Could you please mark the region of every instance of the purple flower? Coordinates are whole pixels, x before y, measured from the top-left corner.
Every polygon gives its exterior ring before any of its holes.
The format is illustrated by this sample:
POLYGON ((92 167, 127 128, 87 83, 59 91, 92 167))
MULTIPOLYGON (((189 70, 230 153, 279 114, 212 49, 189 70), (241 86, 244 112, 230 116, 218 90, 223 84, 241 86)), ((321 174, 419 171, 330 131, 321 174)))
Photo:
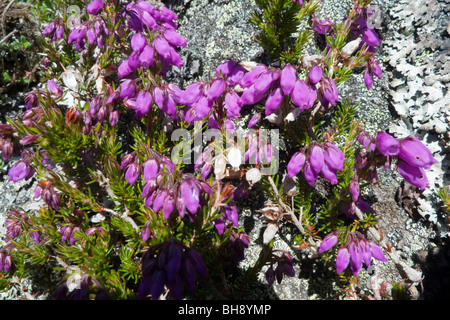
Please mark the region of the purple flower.
POLYGON ((183 180, 185 181, 182 181, 179 187, 179 191, 180 195, 184 202, 184 204, 190 213, 195 214, 200 206, 200 191, 198 187, 195 182, 196 181, 187 180, 183 180))
MULTIPOLYGON (((364 263, 366 266, 370 266, 372 257, 385 263, 387 260, 379 246, 368 240, 360 233, 356 231, 355 232, 351 232, 346 235, 347 243, 338 249, 336 259, 336 272, 339 273, 343 272, 349 265, 352 272, 355 277, 358 275, 364 263)), ((324 238, 325 245, 329 249, 335 245, 333 236, 329 235, 324 238), (331 241, 331 247, 325 239, 329 236, 328 241, 331 241)), ((327 251, 325 249, 321 252, 327 251)))
POLYGON ((397 170, 402 177, 409 183, 421 189, 425 189, 429 186, 429 182, 424 171, 422 167, 418 167, 410 165, 409 163, 401 159, 397 160, 397 170))
MULTIPOLYGON (((266 272, 266 280, 268 281, 269 285, 273 285, 275 278, 279 285, 282 281, 282 280, 285 275, 291 277, 295 276, 295 272, 293 268, 293 260, 291 254, 287 252, 283 251, 281 257, 274 254, 272 256, 273 261, 270 266, 266 272), (277 266, 274 270, 273 265, 277 262, 277 266)), ((281 251, 280 249, 276 251, 281 251)))
POLYGON ((316 15, 313 12, 311 21, 312 25, 312 29, 316 32, 323 35, 331 32, 334 26, 333 22, 331 20, 327 19, 322 20, 318 19, 316 15))
POLYGON ((408 136, 400 141, 400 149, 398 154, 399 158, 407 162, 412 166, 421 167, 428 170, 436 161, 429 150, 417 137, 413 136, 408 136))
POLYGON ((186 47, 187 43, 187 41, 178 33, 174 30, 172 29, 165 29, 163 35, 164 33, 164 38, 170 43, 175 46, 177 46, 186 47))
POLYGON ((174 119, 176 115, 176 105, 174 100, 173 97, 172 91, 168 90, 167 87, 154 87, 153 92, 153 96, 155 104, 171 118, 174 119))
POLYGON ((382 132, 380 133, 379 133, 376 139, 376 144, 381 153, 386 156, 395 156, 399 154, 400 150, 400 145, 399 141, 387 133, 383 132, 382 132))
POLYGON ((353 178, 350 180, 349 185, 350 194, 353 201, 353 202, 357 202, 359 198, 360 191, 358 178, 357 174, 354 174, 353 178))
POLYGON ((380 45, 381 41, 378 36, 376 32, 372 29, 368 28, 364 28, 361 35, 362 43, 364 43, 368 46, 371 47, 376 47, 380 45))
POLYGON ((251 85, 248 89, 244 91, 240 98, 240 105, 251 105, 255 104, 261 100, 264 97, 265 93, 261 93, 256 92, 255 87, 254 85, 251 85))
POLYGON ((297 175, 302 169, 304 165, 306 160, 306 155, 302 152, 296 152, 290 160, 287 166, 287 168, 288 176, 292 178, 293 177, 297 175))
POLYGON ((321 253, 327 251, 336 245, 338 241, 338 233, 334 232, 332 232, 324 237, 320 245, 318 252, 321 253))
POLYGON ((28 180, 34 173, 30 165, 27 161, 19 160, 12 166, 8 172, 9 180, 10 181, 17 182, 23 179, 24 179, 28 180))
POLYGON ((141 118, 149 112, 153 103, 152 96, 149 91, 142 91, 137 95, 136 102, 136 107, 134 108, 136 112, 137 118, 141 118))
POLYGON ((280 86, 285 96, 286 95, 290 95, 292 91, 294 88, 296 81, 296 72, 295 68, 291 65, 287 65, 282 69, 280 79, 280 86))
POLYGON ((326 142, 323 146, 324 157, 324 161, 325 163, 330 169, 335 170, 343 171, 343 166, 345 162, 344 154, 342 152, 338 147, 329 142, 326 142))
POLYGON ((308 85, 302 80, 296 80, 294 88, 292 90, 290 95, 293 103, 300 108, 301 111, 306 110, 309 104, 309 98, 311 90, 310 89, 308 85))
POLYGON ((213 101, 217 100, 223 93, 226 87, 226 83, 224 79, 219 78, 214 80, 213 80, 210 87, 209 88, 207 95, 208 100, 213 101))
POLYGON ((48 90, 52 96, 61 97, 63 92, 63 91, 60 86, 53 81, 52 80, 48 80, 47 83, 48 90))
POLYGON ((143 163, 142 167, 143 167, 144 180, 147 182, 155 178, 159 172, 160 166, 157 160, 153 158, 151 158, 149 159, 143 163))
POLYGON ((231 60, 230 60, 221 64, 216 68, 215 72, 215 76, 220 77, 221 74, 225 80, 230 87, 234 86, 241 81, 241 80, 244 76, 246 72, 244 68, 242 66, 231 60))
POLYGON ((334 106, 338 100, 339 98, 338 91, 335 83, 333 79, 324 76, 321 81, 321 86, 319 90, 319 99, 321 103, 326 110, 328 110, 329 106, 330 105, 334 106))
POLYGON ((201 256, 195 249, 189 248, 172 238, 164 242, 153 246, 144 253, 142 260, 142 267, 143 279, 138 288, 138 299, 145 299, 149 294, 153 300, 158 299, 163 292, 166 285, 172 297, 178 300, 183 297, 183 289, 184 285, 191 291, 195 291, 197 277, 208 278, 208 272, 201 256))
POLYGON ((321 67, 317 65, 316 64, 309 72, 308 77, 309 81, 313 84, 317 84, 322 78, 323 72, 321 67))
POLYGON ((137 33, 133 35, 131 39, 131 46, 134 52, 142 52, 142 51, 146 45, 146 37, 141 33, 137 33))
POLYGON ((368 152, 374 151, 375 149, 375 141, 371 135, 370 135, 365 131, 361 131, 357 138, 359 143, 366 149, 368 149, 368 152))
POLYGON ((174 196, 169 193, 167 197, 165 198, 163 206, 163 218, 167 220, 168 219, 175 208, 175 200, 174 196))
POLYGON ((323 150, 321 146, 315 143, 314 143, 310 146, 309 151, 309 160, 311 167, 311 168, 314 172, 317 176, 320 172, 324 163, 324 154, 323 150))
POLYGON ((377 59, 373 56, 371 56, 368 60, 366 69, 364 72, 364 79, 367 89, 370 90, 373 83, 373 76, 376 75, 380 80, 382 77, 382 71, 377 59))
POLYGON ((146 69, 147 68, 151 65, 152 65, 154 57, 154 51, 153 47, 149 45, 145 45, 141 52, 139 56, 139 61, 141 66, 146 69))
POLYGON ((103 9, 104 5, 104 3, 100 0, 94 0, 88 5, 86 9, 89 14, 96 15, 103 9))
POLYGON ((284 97, 281 88, 277 88, 274 90, 269 94, 265 104, 265 114, 268 115, 272 114, 274 112, 279 109, 280 106, 283 101, 284 97))
POLYGON ((254 115, 253 116, 250 120, 247 127, 250 128, 254 126, 260 121, 262 116, 261 117, 261 112, 259 112, 254 115))
POLYGON ((128 184, 134 184, 139 177, 141 173, 141 166, 137 163, 134 162, 129 165, 127 170, 125 174, 125 178, 128 182, 128 184))
POLYGON ((248 88, 252 86, 261 74, 267 72, 268 70, 267 66, 263 65, 264 64, 259 64, 254 68, 250 71, 245 74, 240 81, 240 86, 244 88, 248 88))

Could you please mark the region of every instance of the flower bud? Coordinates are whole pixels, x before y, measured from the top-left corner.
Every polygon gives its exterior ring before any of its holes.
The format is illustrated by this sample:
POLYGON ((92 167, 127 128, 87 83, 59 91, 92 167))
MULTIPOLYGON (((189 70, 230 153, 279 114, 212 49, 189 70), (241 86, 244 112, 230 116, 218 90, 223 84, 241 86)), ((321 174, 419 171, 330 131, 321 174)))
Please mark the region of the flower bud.
POLYGON ((394 156, 399 154, 400 150, 400 145, 399 141, 387 133, 383 132, 382 132, 380 133, 379 133, 376 139, 376 144, 381 153, 386 156, 394 156))

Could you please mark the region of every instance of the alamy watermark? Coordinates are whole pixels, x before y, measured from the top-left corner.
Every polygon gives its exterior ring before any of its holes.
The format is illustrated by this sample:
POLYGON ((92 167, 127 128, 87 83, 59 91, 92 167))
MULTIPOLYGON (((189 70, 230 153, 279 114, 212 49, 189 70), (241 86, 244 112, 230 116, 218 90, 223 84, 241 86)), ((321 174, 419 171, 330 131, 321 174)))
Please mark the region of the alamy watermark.
POLYGON ((171 142, 177 142, 171 152, 171 160, 176 164, 194 164, 202 161, 209 162, 213 162, 219 159, 226 159, 231 166, 237 168, 243 165, 258 165, 262 175, 273 175, 277 173, 279 165, 279 153, 280 149, 284 144, 280 138, 279 129, 253 129, 239 130, 241 129, 223 131, 219 129, 202 129, 202 122, 195 122, 193 130, 181 129, 177 129, 172 132, 171 137, 171 142))

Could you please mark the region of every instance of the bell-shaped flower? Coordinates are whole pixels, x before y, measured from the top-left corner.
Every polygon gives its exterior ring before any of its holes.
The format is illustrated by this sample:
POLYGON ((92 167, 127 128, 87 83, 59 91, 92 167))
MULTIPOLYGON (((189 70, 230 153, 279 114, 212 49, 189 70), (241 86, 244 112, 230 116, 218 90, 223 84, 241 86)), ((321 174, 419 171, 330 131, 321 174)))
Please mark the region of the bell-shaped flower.
POLYGON ((125 174, 125 178, 128 182, 128 184, 134 184, 139 177, 141 173, 141 166, 137 163, 131 163, 128 167, 128 168, 125 174))
POLYGON ((310 161, 311 169, 317 174, 319 174, 322 168, 324 161, 324 154, 323 150, 321 146, 315 143, 312 143, 309 149, 309 163, 310 161))
POLYGON ((281 87, 278 87, 270 93, 265 103, 265 115, 269 115, 273 113, 280 108, 281 104, 284 98, 281 87))
POLYGON ((200 205, 200 193, 199 189, 196 184, 188 180, 183 180, 180 185, 179 187, 179 191, 187 210, 191 213, 194 214, 196 213, 200 205))
POLYGON ((365 43, 367 46, 372 47, 376 47, 380 45, 381 41, 378 35, 375 31, 375 30, 368 28, 364 28, 361 35, 362 43, 365 43))
POLYGON ((311 69, 308 74, 308 79, 311 83, 315 85, 316 84, 322 79, 323 71, 321 67, 317 65, 312 68, 311 69))
POLYGON ((142 166, 143 170, 144 180, 147 182, 155 178, 159 172, 160 167, 158 161, 154 158, 150 158, 144 162, 142 166))
POLYGON ((145 45, 141 52, 139 56, 139 61, 141 66, 146 69, 150 66, 152 65, 154 57, 154 51, 153 47, 149 45, 145 45))
POLYGON ((145 11, 141 11, 140 18, 141 22, 151 30, 158 28, 158 25, 156 20, 155 19, 149 12, 145 11))
POLYGON ((267 66, 263 65, 264 64, 259 64, 254 68, 250 71, 245 74, 239 83, 240 83, 240 86, 244 88, 248 88, 252 86, 256 81, 261 74, 267 72, 268 70, 267 66))
POLYGON ((369 152, 370 152, 375 150, 376 145, 375 141, 372 136, 365 131, 364 130, 360 132, 357 137, 358 142, 369 152))
POLYGON ((203 95, 203 84, 200 82, 195 82, 191 84, 184 90, 181 103, 187 105, 191 105, 199 100, 203 95))
POLYGON ((333 29, 334 25, 332 21, 328 19, 321 20, 317 18, 315 14, 313 12, 311 21, 312 25, 312 29, 316 32, 323 35, 327 33, 330 33, 333 29))
POLYGON ((104 3, 100 0, 93 0, 86 8, 86 9, 89 14, 96 15, 103 9, 104 5, 104 3))
POLYGON ((387 133, 383 132, 382 132, 377 135, 376 140, 376 145, 378 149, 383 155, 388 156, 395 156, 399 154, 400 152, 400 142, 396 139, 387 133))
POLYGON ((136 109, 135 109, 137 117, 141 118, 149 112, 153 102, 152 97, 152 95, 147 91, 142 91, 137 95, 136 102, 136 109))
POLYGON ((342 152, 338 147, 333 144, 329 142, 326 142, 323 146, 324 157, 324 161, 330 169, 335 170, 343 171, 343 166, 345 162, 345 158, 343 153, 342 152))
POLYGON ((119 89, 120 93, 119 97, 122 99, 128 99, 134 97, 135 94, 137 89, 136 83, 133 81, 135 80, 127 79, 121 83, 119 89))
POLYGON ((146 38, 143 33, 137 32, 139 33, 134 34, 131 39, 131 46, 134 52, 142 52, 142 51, 146 45, 146 38))
POLYGON ((166 60, 169 60, 170 58, 170 46, 168 42, 163 37, 159 36, 153 40, 153 45, 158 54, 166 60))
POLYGON ((306 83, 302 80, 296 80, 294 88, 292 90, 290 95, 293 103, 300 108, 301 111, 305 110, 307 106, 309 101, 310 89, 306 83))
POLYGON ((34 173, 29 163, 25 161, 21 160, 19 160, 8 170, 9 181, 17 182, 23 179, 24 179, 28 180, 34 173))
POLYGON ((319 91, 319 99, 325 110, 328 110, 329 106, 330 105, 335 106, 335 105, 339 98, 338 91, 335 83, 334 80, 328 77, 322 77, 322 79, 320 83, 321 85, 319 91))
POLYGON ((48 80, 47 83, 47 87, 50 94, 57 97, 61 97, 63 92, 63 91, 59 85, 55 82, 52 80, 48 80))
POLYGON ((357 202, 359 198, 360 193, 360 189, 359 185, 358 176, 357 174, 354 174, 353 178, 350 180, 349 185, 349 189, 351 197, 353 201, 353 202, 357 202))
POLYGON ((321 169, 321 173, 323 177, 324 178, 329 181, 333 185, 338 183, 336 171, 332 169, 328 166, 326 162, 325 161, 321 169))
POLYGON ((322 253, 329 250, 337 244, 338 240, 338 234, 337 232, 334 232, 330 233, 324 237, 320 245, 318 252, 321 253, 322 253))
POLYGON ((207 96, 208 100, 213 101, 217 100, 223 93, 226 87, 226 83, 224 79, 219 78, 214 80, 213 80, 208 92, 207 96))
POLYGON ((264 95, 269 89, 272 84, 273 80, 272 73, 270 72, 264 72, 256 79, 254 85, 256 94, 260 94, 264 95))
POLYGON ((363 257, 362 253, 363 253, 360 247, 360 242, 358 241, 351 241, 349 245, 348 245, 350 256, 350 267, 354 276, 358 275, 362 267, 363 261, 363 257))
POLYGON ((175 203, 176 199, 169 193, 169 194, 165 199, 163 206, 163 218, 167 220, 170 216, 173 211, 174 211, 175 207, 175 203))
POLYGON ((400 174, 407 182, 416 187, 423 190, 429 187, 429 182, 425 173, 422 167, 418 167, 410 165, 409 163, 401 159, 398 159, 397 164, 397 170, 400 174))
POLYGON ((378 260, 382 262, 387 262, 387 259, 382 250, 378 245, 373 242, 369 241, 369 247, 371 252, 371 256, 378 260))
POLYGON ((229 163, 235 170, 239 169, 239 168, 242 163, 242 155, 241 151, 237 148, 236 147, 232 147, 228 152, 227 155, 227 159, 229 163))
POLYGON ((257 92, 256 93, 255 86, 251 85, 248 89, 243 92, 240 98, 240 103, 242 106, 245 105, 251 105, 255 104, 261 100, 264 97, 265 93, 257 92))
POLYGON ((171 44, 175 46, 177 46, 186 47, 187 43, 187 42, 179 33, 172 29, 165 29, 163 34, 165 39, 171 44))
POLYGON ((261 117, 261 112, 259 112, 252 116, 252 117, 249 122, 247 127, 250 128, 254 126, 261 120, 262 116, 261 117))
POLYGON ((159 189, 155 192, 155 196, 153 202, 152 207, 155 212, 159 211, 163 206, 166 201, 166 199, 168 195, 168 190, 166 189, 159 189))
POLYGON ((234 86, 238 83, 239 83, 246 73, 245 69, 239 64, 231 60, 230 60, 221 64, 217 67, 215 71, 215 75, 218 77, 223 76, 227 83, 230 87, 234 86))
POLYGON ((128 76, 128 75, 134 71, 129 65, 128 63, 128 59, 126 59, 119 65, 118 70, 118 77, 121 78, 128 76))
POLYGON ((432 155, 430 151, 417 137, 413 136, 408 136, 400 141, 399 157, 413 166, 419 167, 423 167, 425 169, 430 169, 431 165, 435 163, 436 159, 432 155))
POLYGON ((295 68, 291 65, 289 64, 284 67, 281 72, 280 81, 280 86, 282 90, 284 95, 290 95, 290 94, 294 88, 296 81, 296 72, 295 68))
POLYGON ((287 166, 287 173, 290 178, 291 178, 299 174, 305 164, 306 158, 305 154, 303 152, 299 151, 294 154, 290 160, 287 166))
POLYGON ((305 179, 310 186, 314 186, 319 174, 319 172, 315 172, 311 167, 311 165, 309 161, 307 161, 304 166, 303 170, 305 179))

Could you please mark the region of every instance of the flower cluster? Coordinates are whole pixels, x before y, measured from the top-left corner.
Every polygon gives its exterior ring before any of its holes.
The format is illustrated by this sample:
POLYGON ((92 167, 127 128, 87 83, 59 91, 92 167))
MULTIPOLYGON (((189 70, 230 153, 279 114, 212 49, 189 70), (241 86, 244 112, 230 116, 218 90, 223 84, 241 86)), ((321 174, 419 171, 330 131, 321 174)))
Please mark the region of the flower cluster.
POLYGON ((68 239, 70 245, 74 245, 76 241, 75 237, 75 233, 78 232, 80 232, 81 229, 80 228, 76 226, 74 227, 71 225, 64 225, 66 226, 62 226, 59 231, 61 235, 61 242, 66 242, 68 239))
POLYGON ((164 219, 168 219, 175 210, 182 219, 187 214, 192 221, 195 220, 195 215, 200 207, 202 199, 202 193, 212 193, 211 188, 208 184, 198 180, 195 176, 189 173, 183 173, 175 170, 175 165, 166 157, 153 152, 154 157, 147 159, 141 166, 135 153, 126 155, 122 158, 121 169, 125 171, 125 178, 129 184, 135 184, 139 177, 143 178, 145 183, 143 187, 141 196, 145 201, 145 206, 150 207, 156 212, 162 209, 164 219))
MULTIPOLYGON (((380 155, 384 160, 386 170, 389 168, 394 159, 396 159, 396 169, 407 182, 416 187, 422 189, 429 187, 429 183, 425 171, 429 169, 436 161, 429 149, 415 136, 409 136, 402 139, 397 139, 385 132, 380 132, 375 139, 368 134, 362 131, 358 140, 366 149, 371 154, 380 155)), ((358 168, 361 169, 371 166, 371 161, 364 157, 358 157, 358 168)), ((376 173, 373 169, 373 179, 376 179, 376 173)))
POLYGON ((55 210, 59 210, 61 204, 61 200, 60 197, 56 191, 53 183, 49 181, 40 181, 38 185, 36 186, 34 195, 36 199, 38 198, 42 198, 47 205, 51 207, 55 210))
MULTIPOLYGON (((350 268, 355 278, 361 270, 364 263, 367 267, 371 265, 371 257, 386 263, 387 259, 383 253, 381 248, 375 243, 366 239, 360 232, 354 231, 356 232, 349 232, 346 236, 345 244, 337 249, 336 268, 337 273, 342 273, 350 264, 350 268)), ((322 253, 329 250, 337 244, 339 240, 339 233, 343 232, 342 230, 340 231, 331 233, 325 236, 317 252, 322 253)))
POLYGON ((197 277, 208 278, 208 272, 201 256, 195 249, 189 248, 172 238, 164 242, 153 246, 145 252, 142 258, 142 268, 143 278, 138 289, 138 299, 144 299, 149 295, 155 300, 159 298, 164 291, 166 285, 171 295, 175 299, 181 299, 183 296, 183 283, 191 292, 195 291, 196 285, 197 277))
POLYGON ((288 176, 291 178, 299 174, 303 168, 304 176, 309 185, 313 186, 320 174, 333 184, 337 184, 337 171, 342 171, 345 160, 344 156, 341 150, 330 142, 327 142, 322 145, 313 142, 309 147, 304 150, 295 153, 290 160, 287 167, 288 176))
MULTIPOLYGON (((8 172, 9 181, 17 182, 24 179, 28 180, 34 175, 35 171, 31 166, 30 151, 24 150, 22 153, 21 160, 16 161, 11 167, 8 172)), ((25 138, 21 140, 21 144, 27 144, 27 141, 23 142, 25 138)), ((34 139, 34 137, 31 138, 34 139)))
POLYGON ((285 275, 291 277, 295 276, 295 272, 293 268, 293 259, 291 254, 285 251, 279 250, 275 250, 274 252, 278 251, 282 252, 281 256, 273 254, 272 256, 272 260, 269 267, 265 273, 267 282, 271 285, 274 283, 275 279, 276 279, 279 285, 282 281, 282 280, 285 275), (274 270, 274 266, 275 262, 277 265, 274 270))
POLYGON ((378 35, 374 29, 370 27, 368 21, 369 17, 373 15, 375 11, 365 7, 359 9, 357 13, 357 18, 351 23, 350 28, 349 41, 359 38, 362 40, 360 46, 366 45, 366 46, 370 52, 375 52, 376 48, 380 45, 381 41, 378 35))
POLYGON ((376 137, 376 145, 378 149, 384 156, 397 158, 396 166, 397 170, 407 182, 421 189, 429 188, 429 183, 424 170, 428 170, 436 161, 427 147, 415 136, 409 136, 403 139, 398 140, 387 133, 383 132, 376 137))
POLYGON ((12 267, 13 262, 12 261, 11 255, 7 254, 4 250, 4 247, 0 253, 0 272, 4 271, 6 273, 10 271, 12 267))

